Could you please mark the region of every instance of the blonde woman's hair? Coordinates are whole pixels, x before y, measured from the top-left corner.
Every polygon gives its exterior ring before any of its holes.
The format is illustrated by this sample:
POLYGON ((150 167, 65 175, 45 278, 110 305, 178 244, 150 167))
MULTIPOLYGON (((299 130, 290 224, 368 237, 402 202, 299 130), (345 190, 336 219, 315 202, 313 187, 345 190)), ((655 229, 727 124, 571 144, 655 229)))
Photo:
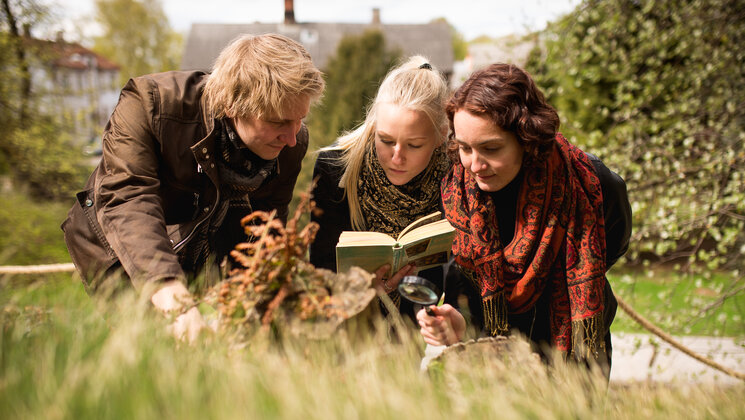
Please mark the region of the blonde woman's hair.
POLYGON ((222 50, 215 62, 204 91, 208 109, 215 118, 229 117, 233 118, 262 117, 267 115, 271 117, 284 117, 283 110, 299 96, 305 95, 313 102, 319 99, 325 87, 325 83, 321 72, 314 65, 309 54, 301 44, 287 37, 276 34, 241 35, 222 50))
POLYGON ((344 191, 349 207, 352 227, 356 230, 365 229, 364 217, 361 212, 357 188, 357 182, 362 168, 366 148, 375 138, 378 105, 386 103, 396 105, 408 110, 423 112, 433 124, 438 146, 444 143, 447 137, 448 121, 444 106, 449 93, 445 78, 425 57, 416 55, 411 57, 405 62, 388 73, 379 87, 377 95, 370 105, 364 122, 354 130, 343 134, 331 145, 321 150, 341 150, 341 163, 344 169, 339 185, 344 191))

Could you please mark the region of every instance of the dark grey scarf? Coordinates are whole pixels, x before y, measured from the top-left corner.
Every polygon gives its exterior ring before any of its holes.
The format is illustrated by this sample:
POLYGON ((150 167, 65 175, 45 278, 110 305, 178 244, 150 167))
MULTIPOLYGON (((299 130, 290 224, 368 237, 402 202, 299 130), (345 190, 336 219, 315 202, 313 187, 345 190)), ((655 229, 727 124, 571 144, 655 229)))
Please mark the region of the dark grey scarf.
POLYGON ((248 149, 227 120, 220 120, 215 122, 218 135, 216 142, 216 161, 220 185, 220 199, 208 223, 203 223, 185 250, 183 266, 193 268, 189 271, 197 272, 204 264, 209 256, 215 234, 222 224, 229 210, 240 211, 246 215, 251 213, 252 209, 249 195, 267 181, 277 175, 277 159, 265 160, 248 149))

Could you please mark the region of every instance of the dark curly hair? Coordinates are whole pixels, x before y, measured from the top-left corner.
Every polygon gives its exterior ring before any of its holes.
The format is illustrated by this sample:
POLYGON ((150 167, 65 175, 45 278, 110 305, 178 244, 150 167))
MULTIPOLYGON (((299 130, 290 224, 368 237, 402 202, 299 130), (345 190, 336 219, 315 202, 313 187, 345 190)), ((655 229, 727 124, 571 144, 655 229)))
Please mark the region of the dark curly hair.
POLYGON ((475 72, 454 92, 446 107, 451 132, 448 144, 448 155, 455 163, 459 160, 457 143, 453 142, 455 134, 453 120, 455 112, 462 110, 490 119, 502 129, 514 133, 524 149, 525 162, 535 162, 545 159, 554 142, 560 123, 556 110, 547 103, 544 96, 528 73, 515 65, 496 63, 475 72))

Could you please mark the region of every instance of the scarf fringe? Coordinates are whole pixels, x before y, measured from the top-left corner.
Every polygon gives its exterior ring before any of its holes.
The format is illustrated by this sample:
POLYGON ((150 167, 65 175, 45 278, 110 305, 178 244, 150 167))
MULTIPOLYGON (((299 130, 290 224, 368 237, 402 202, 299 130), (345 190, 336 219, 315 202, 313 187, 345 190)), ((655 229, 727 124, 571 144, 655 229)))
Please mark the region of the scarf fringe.
POLYGON ((482 298, 482 306, 486 331, 492 336, 500 336, 507 335, 509 330, 508 319, 508 312, 507 303, 504 290, 500 290, 495 294, 482 298))
MULTIPOLYGON (((386 295, 396 309, 400 311, 401 301, 401 296, 398 291, 394 289, 394 290, 386 295)), ((378 302, 383 314, 388 314, 388 309, 386 305, 381 298, 377 298, 378 302)))
POLYGON ((576 321, 572 321, 572 354, 576 360, 599 360, 600 356, 606 354, 605 341, 603 335, 605 331, 604 321, 602 312, 591 317, 576 321))

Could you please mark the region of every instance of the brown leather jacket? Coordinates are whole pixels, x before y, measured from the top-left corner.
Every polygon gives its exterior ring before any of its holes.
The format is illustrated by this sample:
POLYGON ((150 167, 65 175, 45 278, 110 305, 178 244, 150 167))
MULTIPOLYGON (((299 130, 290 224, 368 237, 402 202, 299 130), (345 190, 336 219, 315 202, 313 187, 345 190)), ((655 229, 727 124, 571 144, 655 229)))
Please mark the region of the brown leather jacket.
MULTIPOLYGON (((193 237, 198 226, 209 221, 220 198, 220 191, 214 151, 216 136, 214 120, 206 110, 202 94, 207 75, 202 72, 166 72, 131 79, 124 88, 103 134, 103 156, 62 225, 68 249, 89 293, 95 293, 101 286, 106 274, 122 267, 138 291, 146 283, 171 278, 184 279, 186 274, 179 261, 179 254, 193 237)), ((308 132, 304 125, 298 134, 296 146, 284 149, 278 157, 277 174, 249 196, 253 210, 277 210, 278 217, 286 221, 293 190, 308 144, 308 132)), ((237 243, 246 239, 239 222, 245 214, 228 213, 211 246, 212 255, 226 255, 237 243)))

